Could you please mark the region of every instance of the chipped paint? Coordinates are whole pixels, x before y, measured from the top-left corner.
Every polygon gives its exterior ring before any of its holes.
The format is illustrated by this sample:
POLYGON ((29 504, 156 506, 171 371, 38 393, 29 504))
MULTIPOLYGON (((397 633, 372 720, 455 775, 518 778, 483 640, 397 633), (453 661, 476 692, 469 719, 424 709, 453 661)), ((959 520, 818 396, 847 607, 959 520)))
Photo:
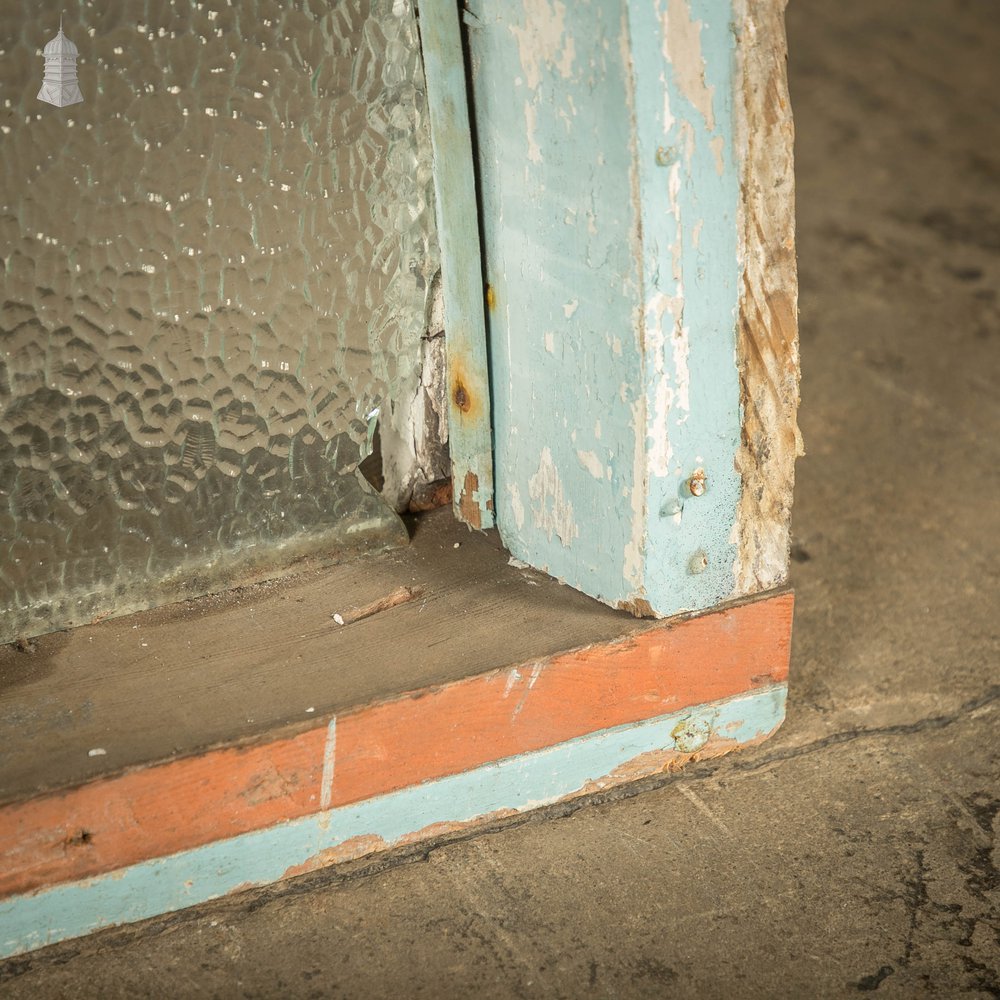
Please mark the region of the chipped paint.
POLYGON ((483 508, 480 495, 478 478, 472 470, 466 472, 465 479, 459 496, 455 505, 460 513, 462 519, 473 528, 478 529, 489 525, 483 523, 483 508))
POLYGON ((740 389, 736 358, 736 324, 740 268, 736 227, 739 196, 733 121, 736 57, 731 0, 607 0, 585 4, 527 2, 498 8, 481 0, 468 0, 487 274, 504 292, 504 309, 489 314, 494 386, 504 386, 495 401, 496 469, 511 494, 499 497, 498 520, 502 538, 516 556, 611 604, 645 602, 657 616, 708 607, 732 594, 736 548, 731 538, 741 483, 733 463, 740 438, 740 389), (694 503, 674 508, 694 467, 704 467, 714 486, 694 503), (572 518, 557 517, 552 497, 557 469, 562 511, 572 504, 572 518), (707 554, 702 573, 689 572, 694 552, 707 554), (525 135, 525 105, 532 107, 530 135, 525 135), (531 497, 532 517, 525 517, 524 497, 531 497))
POLYGON ((735 347, 739 273, 735 221, 740 192, 735 166, 732 104, 735 37, 730 29, 732 10, 729 0, 661 0, 656 5, 633 0, 627 4, 636 78, 636 104, 644 257, 646 354, 645 385, 648 402, 648 485, 645 524, 644 593, 658 613, 710 606, 731 594, 735 550, 729 538, 740 488, 732 460, 740 433, 739 389, 735 347), (684 501, 687 477, 700 465, 712 479, 713 489, 693 503, 684 501), (655 157, 658 149, 677 151, 666 172, 655 157), (695 553, 706 554, 697 574, 690 571, 695 553), (663 101, 664 83, 670 99, 663 101))
POLYGON ((492 442, 485 321, 480 268, 481 256, 464 61, 457 6, 446 4, 428 4, 420 12, 421 35, 433 151, 435 206, 442 253, 442 282, 447 339, 449 446, 452 466, 453 506, 457 516, 475 528, 492 526, 494 520, 492 442))
POLYGON ((568 79, 572 72, 575 55, 575 43, 572 35, 567 35, 565 28, 566 5, 558 0, 550 3, 545 0, 523 0, 524 25, 511 24, 510 31, 516 41, 528 91, 536 91, 541 84, 543 68, 556 70, 564 79, 568 79))
POLYGON ((525 512, 518 484, 515 482, 509 486, 507 499, 514 517, 514 522, 519 530, 524 527, 525 516, 525 512))
POLYGON ((537 471, 529 481, 529 495, 532 501, 532 515, 535 524, 551 538, 554 534, 564 546, 569 546, 579 533, 579 529, 574 519, 574 511, 572 501, 566 496, 563 484, 549 448, 543 446, 537 471))
MULTIPOLYGON (((715 116, 713 104, 713 88, 706 83, 706 70, 701 43, 702 23, 694 20, 688 0, 668 0, 667 8, 661 13, 663 55, 671 65, 677 86, 684 96, 703 118, 705 125, 710 132, 715 130, 715 116)), ((664 128, 669 129, 673 124, 672 119, 664 116, 664 128)))
POLYGON ((536 164, 542 164, 541 150, 536 140, 537 124, 537 107, 533 102, 527 101, 524 106, 525 116, 525 131, 528 143, 527 157, 530 162, 536 164))
POLYGON ((603 464, 596 454, 592 451, 587 451, 577 450, 576 455, 581 464, 596 479, 600 479, 604 478, 605 468, 603 464))
POLYGON ((631 374, 641 365, 633 310, 640 278, 633 239, 639 220, 632 211, 629 108, 623 53, 624 11, 607 2, 591 5, 535 0, 498 5, 469 0, 469 37, 480 162, 482 220, 488 284, 502 290, 502 305, 488 314, 494 399, 495 466, 505 488, 498 492, 497 519, 505 542, 518 557, 578 587, 589 577, 609 600, 628 596, 632 589, 623 578, 624 549, 633 521, 617 511, 633 480, 632 447, 620 448, 619 432, 629 432, 630 415, 641 389, 631 374), (544 491, 543 448, 557 471, 563 504, 572 503, 572 519, 557 516, 550 494, 541 517, 537 498, 544 491), (534 110, 532 135, 525 135, 525 103, 534 110), (592 452, 604 468, 596 478, 597 463, 577 457, 592 452), (592 433, 599 421, 605 443, 592 433), (532 149, 530 139, 539 146, 541 163, 532 149), (601 530, 583 530, 601 519, 601 530))
POLYGON ((708 720, 718 735, 697 752, 703 758, 755 743, 776 730, 784 716, 786 687, 779 683, 748 694, 596 732, 542 749, 342 806, 95 876, 0 901, 0 957, 8 957, 107 927, 174 911, 250 887, 263 885, 328 864, 349 859, 501 815, 508 815, 635 779, 692 757, 678 748, 672 733, 683 720, 696 716, 708 720))

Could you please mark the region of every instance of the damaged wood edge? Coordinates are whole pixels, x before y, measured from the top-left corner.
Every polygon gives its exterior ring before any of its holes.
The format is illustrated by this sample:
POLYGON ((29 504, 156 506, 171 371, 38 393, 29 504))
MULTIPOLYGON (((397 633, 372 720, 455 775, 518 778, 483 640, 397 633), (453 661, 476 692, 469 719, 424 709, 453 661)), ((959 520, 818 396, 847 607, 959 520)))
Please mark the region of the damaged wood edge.
POLYGON ((463 49, 457 4, 437 2, 421 5, 418 20, 425 71, 432 146, 436 209, 441 255, 446 338, 449 438, 453 485, 453 508, 458 518, 475 529, 490 528, 494 523, 493 484, 493 455, 484 297, 473 156, 463 49))
POLYGON ((737 144, 740 166, 739 239, 742 268, 737 333, 741 402, 741 441, 735 460, 742 482, 733 539, 737 545, 733 597, 741 597, 778 586, 787 579, 795 459, 804 453, 796 416, 799 399, 799 364, 797 318, 797 276, 794 235, 793 125, 786 76, 787 46, 784 27, 785 0, 734 0, 734 23, 739 26, 736 93, 737 144))
POLYGON ((610 641, 565 651, 350 710, 335 716, 279 728, 253 743, 226 745, 96 778, 76 786, 9 803, 0 808, 0 828, 6 831, 0 866, 0 894, 8 896, 89 877, 333 808, 346 808, 366 800, 617 727, 639 724, 661 712, 746 695, 787 681, 793 597, 787 591, 718 612, 642 629, 610 641))
POLYGON ((60 884, 0 901, 0 957, 8 957, 114 925, 146 919, 254 887, 266 885, 331 864, 463 830, 609 788, 760 742, 776 730, 784 718, 786 686, 783 682, 730 698, 701 704, 625 726, 588 733, 583 737, 421 784, 413 785, 351 805, 319 812, 73 882, 60 884), (701 734, 693 745, 692 734, 701 734))

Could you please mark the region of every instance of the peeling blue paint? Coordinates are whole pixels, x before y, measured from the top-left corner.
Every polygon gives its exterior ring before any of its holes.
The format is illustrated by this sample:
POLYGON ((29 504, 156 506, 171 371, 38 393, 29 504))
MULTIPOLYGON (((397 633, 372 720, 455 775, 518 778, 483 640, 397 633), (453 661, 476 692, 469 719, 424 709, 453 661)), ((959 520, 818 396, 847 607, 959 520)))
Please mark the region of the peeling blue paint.
POLYGON ((601 731, 533 753, 507 759, 468 772, 428 782, 352 805, 331 810, 80 881, 0 901, 0 957, 7 957, 113 925, 137 921, 223 896, 241 887, 275 882, 289 869, 355 837, 374 834, 390 846, 408 834, 441 822, 463 822, 502 810, 526 810, 565 798, 646 752, 675 748, 677 735, 709 725, 715 734, 742 744, 770 734, 784 719, 786 687, 778 684, 751 694, 690 708, 636 724, 601 731))
POLYGON ((638 220, 632 208, 631 139, 623 10, 610 3, 493 3, 483 0, 470 4, 469 29, 487 277, 495 300, 486 319, 490 330, 499 524, 505 543, 521 558, 611 603, 628 597, 624 565, 635 476, 633 413, 638 403, 640 358, 635 311, 639 293, 638 220))
POLYGON ((740 395, 736 357, 739 177, 735 155, 733 102, 736 60, 730 0, 529 0, 508 4, 470 2, 469 28, 486 266, 495 301, 488 317, 491 346, 499 528, 513 554, 602 600, 664 615, 713 606, 733 593, 736 547, 730 539, 741 485, 733 463, 740 437, 740 395), (708 488, 693 498, 684 484, 701 468, 708 488))
POLYGON ((650 461, 646 510, 645 589, 652 604, 665 612, 707 608, 732 595, 736 544, 730 539, 742 484, 733 460, 740 442, 740 390, 736 356, 739 284, 738 235, 739 174, 735 154, 733 101, 736 52, 730 0, 629 0, 629 20, 636 79, 635 92, 643 240, 643 284, 647 315, 645 364, 648 448, 652 457, 664 435, 669 443, 669 459, 658 468, 650 461), (660 296, 679 303, 679 309, 660 315, 664 366, 656 372, 649 307, 660 296), (702 496, 692 496, 686 482, 699 470, 705 470, 705 488, 702 496), (670 150, 668 167, 658 163, 657 150, 670 150), (668 47, 671 58, 663 59, 664 37, 678 36, 668 47))
POLYGON ((494 526, 493 465, 487 351, 476 196, 464 59, 456 4, 435 2, 423 6, 420 22, 433 150, 437 221, 442 254, 442 284, 447 334, 449 445, 454 489, 453 507, 457 517, 479 529, 494 526))

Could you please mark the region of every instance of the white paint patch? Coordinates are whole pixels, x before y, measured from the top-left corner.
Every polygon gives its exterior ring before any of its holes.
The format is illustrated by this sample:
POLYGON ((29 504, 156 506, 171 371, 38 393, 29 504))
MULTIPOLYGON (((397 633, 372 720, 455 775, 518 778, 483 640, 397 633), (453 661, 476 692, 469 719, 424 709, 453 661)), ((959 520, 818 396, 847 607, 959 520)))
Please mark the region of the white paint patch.
POLYGON ((563 308, 565 317, 568 319, 572 317, 579 307, 579 299, 575 299, 564 304, 563 308))
POLYGON ((596 439, 601 440, 602 430, 601 420, 596 420, 594 428, 594 435, 596 439))
POLYGON ((684 326, 676 330, 672 340, 674 376, 676 388, 676 406, 685 411, 685 416, 677 422, 681 423, 685 419, 690 410, 690 398, 689 394, 690 382, 690 374, 688 362, 690 342, 688 329, 684 326))
POLYGON ((510 694, 515 685, 520 681, 522 676, 516 667, 509 671, 505 685, 503 696, 506 699, 510 694))
POLYGON ((699 219, 695 224, 692 230, 692 241, 695 248, 700 248, 700 239, 704 223, 704 219, 699 219))
POLYGON ((529 161, 535 164, 541 164, 543 160, 540 148, 535 137, 537 129, 537 120, 538 114, 536 105, 531 101, 525 101, 525 108, 526 136, 528 144, 528 150, 527 154, 529 161))
POLYGON ((650 442, 648 458, 650 473, 654 476, 663 477, 668 475, 670 460, 672 456, 672 447, 667 422, 673 400, 673 390, 666 377, 661 375, 657 378, 653 399, 653 412, 650 416, 650 425, 648 431, 650 442))
POLYGON ((710 146, 713 152, 715 159, 717 172, 719 176, 723 176, 725 168, 724 155, 725 142, 723 136, 717 136, 710 141, 710 146))
POLYGON ((564 28, 566 5, 558 0, 551 3, 546 0, 523 0, 524 15, 523 26, 512 26, 510 30, 516 41, 526 84, 530 90, 536 91, 541 81, 542 66, 547 66, 556 69, 565 80, 570 77, 575 57, 575 45, 572 37, 567 37, 564 28))
POLYGON ((594 478, 599 480, 603 479, 605 470, 603 465, 599 458, 593 451, 587 451, 577 450, 576 455, 581 464, 594 478))
POLYGON ((663 130, 664 134, 668 133, 673 127, 675 120, 670 107, 669 90, 667 83, 665 71, 662 71, 659 78, 663 95, 663 130))
POLYGON ((321 810, 329 810, 332 799, 332 786, 335 770, 336 732, 336 717, 332 717, 328 725, 327 734, 324 749, 321 785, 320 806, 321 810))
POLYGON ((542 663, 536 661, 532 666, 529 680, 512 714, 512 721, 517 718, 523 707, 531 690, 534 686, 543 669, 542 663))
POLYGON ((563 545, 568 547, 579 534, 579 529, 575 521, 572 502, 567 498, 549 447, 543 447, 541 454, 538 469, 529 481, 529 494, 533 502, 532 507, 533 521, 538 528, 545 532, 550 541, 554 533, 563 545))
POLYGON ((679 143, 683 150, 684 162, 690 167, 694 155, 696 143, 696 135, 694 126, 690 121, 686 120, 679 124, 678 129, 680 136, 680 141, 679 143))
POLYGON ((684 402, 687 407, 687 338, 680 324, 683 314, 683 300, 678 296, 669 296, 657 290, 650 298, 646 306, 645 325, 646 354, 650 361, 649 379, 653 389, 648 431, 649 441, 648 465, 650 474, 660 477, 668 475, 672 449, 668 425, 669 415, 676 401, 679 405, 679 383, 675 383, 667 366, 666 346, 670 330, 676 371, 677 345, 678 339, 682 340, 683 350, 682 356, 685 379, 684 402), (671 322, 665 320, 669 315, 671 322))
POLYGON ((688 0, 669 0, 661 19, 663 54, 673 65, 675 78, 682 93, 702 115, 709 131, 714 131, 713 87, 707 86, 705 78, 705 64, 701 47, 701 22, 692 20, 688 0))
POLYGON ((518 530, 523 529, 525 518, 525 512, 519 489, 517 483, 512 483, 509 490, 510 504, 518 530))
POLYGON ((544 336, 544 341, 545 349, 548 353, 553 354, 555 353, 554 348, 554 333, 550 331, 547 331, 544 336))
POLYGON ((626 581, 635 592, 642 592, 644 573, 644 554, 646 503, 645 430, 645 410, 642 395, 632 403, 633 461, 633 480, 629 495, 631 510, 631 536, 626 544, 624 551, 623 574, 626 581))

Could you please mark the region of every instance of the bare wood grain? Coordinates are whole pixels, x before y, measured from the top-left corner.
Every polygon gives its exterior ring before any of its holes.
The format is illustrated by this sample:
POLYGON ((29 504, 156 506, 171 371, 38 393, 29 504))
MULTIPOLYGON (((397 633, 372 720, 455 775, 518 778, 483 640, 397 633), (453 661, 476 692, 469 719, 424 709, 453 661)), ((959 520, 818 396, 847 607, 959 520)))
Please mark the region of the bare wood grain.
POLYGON ((740 63, 737 139, 741 154, 741 249, 743 277, 740 299, 738 342, 743 413, 742 440, 735 460, 743 483, 736 524, 738 551, 734 596, 746 595, 781 585, 787 578, 795 458, 804 452, 796 418, 799 396, 799 369, 795 243, 793 148, 794 132, 786 78, 787 47, 784 28, 785 0, 736 0, 740 63))

